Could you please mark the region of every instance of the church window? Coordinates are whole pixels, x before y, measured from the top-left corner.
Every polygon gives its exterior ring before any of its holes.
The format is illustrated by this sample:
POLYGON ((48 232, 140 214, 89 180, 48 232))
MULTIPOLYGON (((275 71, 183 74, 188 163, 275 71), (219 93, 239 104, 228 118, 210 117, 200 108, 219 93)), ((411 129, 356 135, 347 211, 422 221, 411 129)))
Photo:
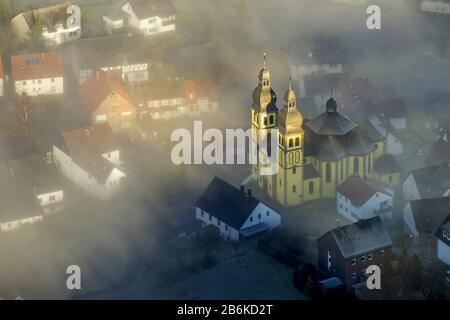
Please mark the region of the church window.
POLYGON ((264 125, 267 125, 268 123, 267 117, 264 117, 263 121, 264 125))
POLYGON ((293 171, 294 176, 296 173, 296 168, 294 165, 292 172, 293 171))
POLYGON ((292 192, 295 193, 296 193, 296 185, 293 185, 292 188, 292 192))
POLYGON ((292 148, 293 146, 293 139, 289 139, 289 148, 292 148))
POLYGON ((269 118, 269 124, 274 124, 274 115, 270 115, 269 118))
POLYGON ((300 140, 298 136, 295 140, 295 145, 297 148, 300 144, 300 140))
POLYGON ((332 164, 328 163, 326 165, 326 171, 325 175, 326 179, 326 182, 329 183, 331 182, 331 165, 332 164))
POLYGON ((311 181, 309 183, 309 194, 313 194, 314 192, 314 183, 315 182, 311 181))
POLYGON ((358 157, 354 157, 354 173, 358 175, 359 173, 359 159, 358 157))

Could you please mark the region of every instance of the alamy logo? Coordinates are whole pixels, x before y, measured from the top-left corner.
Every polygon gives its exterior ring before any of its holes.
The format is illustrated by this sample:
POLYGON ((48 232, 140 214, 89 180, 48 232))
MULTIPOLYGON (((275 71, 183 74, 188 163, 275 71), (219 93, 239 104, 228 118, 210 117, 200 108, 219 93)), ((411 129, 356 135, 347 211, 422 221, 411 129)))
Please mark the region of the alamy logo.
POLYGON ((75 265, 71 265, 67 267, 66 272, 69 276, 66 281, 66 285, 69 290, 81 290, 81 269, 79 266, 75 265))
POLYGON ((366 285, 369 290, 373 290, 375 289, 380 290, 381 288, 381 270, 379 266, 375 265, 370 265, 366 270, 366 274, 368 277, 366 283, 366 285))
POLYGON ((381 28, 381 8, 377 5, 371 5, 367 7, 366 13, 370 15, 367 19, 366 24, 367 28, 370 30, 380 30, 381 28))
POLYGON ((276 174, 278 172, 277 149, 278 129, 257 130, 225 129, 225 139, 221 130, 212 128, 208 129, 203 132, 203 126, 201 121, 194 121, 194 133, 192 138, 191 132, 186 129, 178 129, 174 130, 171 136, 171 142, 178 142, 173 148, 171 154, 171 159, 173 163, 177 165, 188 164, 205 164, 209 165, 218 164, 245 164, 258 165, 259 169, 259 175, 263 176, 276 174), (203 143, 208 143, 205 147, 203 143))
POLYGON ((78 27, 82 26, 81 25, 81 10, 79 6, 75 5, 69 5, 67 9, 67 14, 71 14, 70 15, 67 19, 67 20, 66 24, 68 29, 78 27))

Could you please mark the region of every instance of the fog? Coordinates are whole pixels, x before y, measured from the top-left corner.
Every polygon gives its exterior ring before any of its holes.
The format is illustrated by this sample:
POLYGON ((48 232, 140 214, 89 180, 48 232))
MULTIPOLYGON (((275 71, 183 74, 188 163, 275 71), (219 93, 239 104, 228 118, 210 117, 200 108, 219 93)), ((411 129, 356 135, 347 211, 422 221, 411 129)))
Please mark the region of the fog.
MULTIPOLYGON (((66 208, 62 214, 53 216, 41 223, 22 227, 15 231, 0 233, 0 297, 11 298, 20 296, 26 299, 93 298, 172 298, 185 297, 172 278, 183 277, 184 272, 177 269, 180 257, 193 248, 170 245, 156 235, 162 230, 160 223, 180 214, 192 213, 195 200, 216 174, 237 185, 249 176, 249 169, 245 166, 215 166, 197 165, 177 167, 170 163, 170 135, 173 130, 182 127, 192 130, 194 120, 203 120, 205 128, 249 128, 252 89, 257 86, 257 75, 263 64, 263 53, 267 53, 267 65, 272 75, 272 85, 278 97, 278 109, 283 105, 282 99, 289 80, 288 49, 289 40, 297 38, 303 34, 324 34, 337 36, 342 39, 349 78, 365 77, 387 97, 400 97, 405 99, 412 118, 421 119, 428 106, 425 99, 428 91, 446 93, 450 85, 450 57, 442 54, 442 44, 449 44, 449 32, 450 20, 424 15, 418 8, 418 1, 398 0, 375 1, 381 6, 382 30, 368 30, 366 26, 366 6, 345 6, 317 0, 172 0, 178 12, 178 33, 191 39, 184 45, 207 42, 212 43, 207 62, 196 61, 196 74, 217 80, 219 95, 219 111, 212 115, 154 123, 159 139, 136 150, 127 143, 122 144, 127 182, 125 194, 111 203, 102 203, 81 193, 69 181, 64 181, 66 196, 66 208), (66 287, 66 267, 73 264, 80 265, 83 277, 81 293, 68 291, 66 287)), ((7 133, 11 125, 16 98, 3 99, 0 103, 8 111, 1 115, 2 132, 1 153, 4 160, 21 154, 17 143, 31 144, 24 153, 44 153, 60 140, 60 132, 89 124, 89 119, 80 111, 81 105, 75 90, 70 89, 63 99, 47 103, 36 98, 36 114, 41 125, 36 131, 36 136, 25 138, 26 143, 7 133)), ((13 12, 61 1, 13 0, 13 12)), ((71 55, 65 55, 67 86, 77 86, 73 71, 69 70, 71 55)), ((405 156, 411 163, 403 163, 405 169, 423 166, 423 159, 405 156)), ((111 4, 117 1, 80 0, 71 2, 83 5, 111 4)), ((5 60, 13 52, 2 52, 5 60)), ((66 53, 71 51, 69 46, 61 49, 66 53)), ((180 63, 190 65, 188 58, 180 63)), ((175 45, 168 50, 184 46, 175 45)), ((182 76, 189 79, 191 73, 182 76)))

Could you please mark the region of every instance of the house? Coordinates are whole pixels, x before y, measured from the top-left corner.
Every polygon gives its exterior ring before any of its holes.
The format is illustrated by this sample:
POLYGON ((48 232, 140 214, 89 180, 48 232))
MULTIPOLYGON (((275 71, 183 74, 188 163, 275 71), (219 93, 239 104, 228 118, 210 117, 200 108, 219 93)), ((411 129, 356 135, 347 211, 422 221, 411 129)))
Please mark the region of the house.
POLYGON ((381 182, 393 187, 399 185, 401 182, 401 170, 397 162, 392 154, 385 154, 375 161, 374 166, 374 171, 373 178, 381 182))
POLYGON ((269 231, 281 225, 281 214, 251 195, 251 190, 245 191, 242 185, 240 190, 216 176, 197 201, 195 205, 195 210, 196 218, 201 221, 203 226, 214 226, 219 232, 221 237, 226 240, 234 241, 238 241, 265 231, 269 231))
POLYGON ((407 201, 422 199, 430 199, 450 195, 450 169, 449 164, 439 164, 414 170, 409 173, 405 179, 402 186, 403 198, 407 201))
POLYGON ((444 14, 450 15, 450 2, 443 0, 423 0, 421 4, 421 10, 425 12, 435 13, 444 14))
POLYGON ((3 198, 0 202, 0 230, 4 231, 17 228, 24 224, 32 223, 42 221, 46 215, 56 213, 62 210, 63 206, 64 194, 62 184, 55 166, 53 162, 52 154, 50 153, 45 156, 37 155, 21 158, 13 159, 0 163, 0 170, 2 177, 0 184, 1 192, 3 198))
POLYGON ((448 141, 448 132, 444 132, 440 138, 435 142, 428 153, 426 160, 426 165, 429 166, 446 163, 450 163, 450 144, 448 141))
POLYGON ((386 185, 376 181, 362 178, 355 176, 351 176, 345 180, 342 184, 337 187, 336 191, 337 211, 342 215, 354 222, 355 222, 361 219, 366 219, 378 216, 383 220, 392 218, 393 196, 393 190, 386 185))
POLYGON ((411 240, 411 244, 416 246, 427 245, 434 249, 436 239, 434 235, 450 213, 450 197, 440 197, 438 198, 414 200, 407 203, 403 211, 403 219, 405 230, 409 235, 411 240))
POLYGON ((80 85, 89 77, 95 74, 97 70, 115 73, 125 82, 132 82, 149 80, 149 71, 157 62, 148 57, 148 51, 145 43, 136 43, 132 38, 126 37, 103 37, 99 38, 86 38, 78 41, 76 46, 72 46, 68 57, 71 61, 72 67, 80 85))
POLYGON ((3 64, 2 60, 3 60, 0 56, 0 97, 3 97, 4 95, 4 90, 5 76, 3 68, 3 64))
POLYGON ((211 112, 218 109, 218 98, 215 83, 209 80, 176 80, 153 80, 145 81, 134 84, 131 88, 131 93, 132 99, 140 109, 140 112, 148 114, 155 119, 166 119, 178 117, 186 115, 191 116, 198 115, 204 112, 211 112))
POLYGON ((366 270, 371 265, 375 265, 379 266, 381 270, 390 262, 393 243, 389 234, 379 217, 375 217, 365 220, 360 220, 352 224, 335 228, 326 233, 318 239, 318 269, 324 273, 329 277, 337 277, 343 281, 346 285, 352 285, 363 281, 366 277, 366 270))
POLYGON ((136 117, 136 109, 131 101, 124 83, 114 73, 98 71, 86 79, 81 85, 78 90, 79 95, 81 100, 88 111, 91 117, 92 124, 97 124, 107 122, 115 132, 119 131, 125 128, 129 128, 136 117))
POLYGON ((122 161, 120 149, 115 136, 111 128, 108 123, 100 123, 92 126, 65 132, 62 134, 64 142, 62 146, 53 146, 53 152, 56 166, 63 175, 74 183, 80 188, 89 194, 102 200, 110 200, 120 192, 122 183, 126 175, 121 169, 122 161))
POLYGON ((28 11, 22 12, 15 16, 11 21, 12 30, 18 39, 23 41, 29 39, 29 34, 34 28, 38 27, 42 28, 42 37, 49 45, 58 45, 73 40, 79 39, 81 36, 81 24, 74 23, 70 27, 67 20, 72 16, 71 3, 63 3, 65 4, 60 4, 28 11))
POLYGON ((406 129, 407 123, 406 124, 407 114, 407 109, 405 100, 401 98, 388 98, 383 101, 381 105, 381 109, 382 115, 387 121, 389 121, 391 126, 397 130, 401 130, 406 129))
POLYGON ((145 36, 153 35, 176 30, 176 11, 170 0, 128 0, 127 2, 119 7, 113 7, 110 13, 102 17, 107 30, 110 33, 116 30, 126 27, 135 30, 145 36))
POLYGON ((371 143, 375 145, 376 149, 374 155, 374 161, 378 160, 381 156, 385 154, 386 145, 386 141, 385 137, 373 124, 369 119, 364 119, 358 123, 358 125, 363 133, 363 134, 371 143))
MULTIPOLYGON (((450 215, 449 215, 446 220, 439 228, 436 232, 437 242, 437 255, 439 259, 448 265, 450 265, 450 215)), ((449 275, 448 272, 447 275, 449 275)))
POLYGON ((318 73, 334 74, 335 73, 342 73, 343 69, 343 61, 342 44, 340 39, 332 36, 322 35, 316 36, 306 35, 298 39, 289 41, 289 58, 290 74, 293 80, 300 80, 303 76, 318 73))
POLYGON ((62 56, 61 56, 60 52, 48 52, 46 53, 40 53, 17 55, 11 56, 12 80, 14 84, 15 92, 19 95, 24 93, 30 96, 47 95, 58 95, 64 93, 64 76, 62 56))

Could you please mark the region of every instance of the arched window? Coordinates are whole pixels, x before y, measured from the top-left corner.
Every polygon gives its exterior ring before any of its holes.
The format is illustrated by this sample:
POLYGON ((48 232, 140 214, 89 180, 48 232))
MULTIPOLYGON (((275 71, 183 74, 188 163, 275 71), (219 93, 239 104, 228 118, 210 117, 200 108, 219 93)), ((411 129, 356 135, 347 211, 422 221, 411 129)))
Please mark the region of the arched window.
POLYGON ((300 139, 298 136, 295 140, 295 145, 297 148, 300 144, 300 139))
POLYGON ((314 192, 314 183, 315 182, 311 181, 309 183, 309 194, 313 194, 314 192))
POLYGON ((264 117, 263 121, 264 125, 267 125, 268 123, 267 117, 264 117))
POLYGON ((293 146, 293 139, 289 139, 289 148, 292 148, 293 146))
POLYGON ((275 120, 274 122, 274 115, 270 115, 269 118, 269 124, 274 124, 275 120))
POLYGON ((272 149, 271 144, 272 143, 271 138, 272 140, 271 136, 271 132, 268 132, 267 135, 266 140, 267 138, 267 152, 269 157, 271 157, 271 153, 272 149))
POLYGON ((326 172, 325 174, 326 182, 329 183, 331 182, 331 165, 330 163, 326 163, 326 172))
POLYGON ((354 157, 354 172, 357 176, 359 173, 359 159, 358 157, 354 157))
POLYGON ((294 166, 293 169, 293 173, 295 176, 296 172, 296 166, 294 166))

